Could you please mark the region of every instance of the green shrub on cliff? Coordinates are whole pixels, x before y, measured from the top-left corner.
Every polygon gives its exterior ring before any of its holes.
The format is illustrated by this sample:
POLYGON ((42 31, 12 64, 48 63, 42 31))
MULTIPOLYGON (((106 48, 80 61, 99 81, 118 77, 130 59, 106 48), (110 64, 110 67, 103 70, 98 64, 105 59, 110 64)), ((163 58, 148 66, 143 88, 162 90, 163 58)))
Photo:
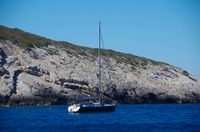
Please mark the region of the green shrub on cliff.
POLYGON ((16 28, 12 29, 5 27, 0 25, 0 39, 6 40, 10 40, 12 43, 17 45, 22 48, 27 48, 37 46, 35 47, 47 46, 48 44, 48 39, 42 37, 26 32, 25 32, 21 30, 16 28))

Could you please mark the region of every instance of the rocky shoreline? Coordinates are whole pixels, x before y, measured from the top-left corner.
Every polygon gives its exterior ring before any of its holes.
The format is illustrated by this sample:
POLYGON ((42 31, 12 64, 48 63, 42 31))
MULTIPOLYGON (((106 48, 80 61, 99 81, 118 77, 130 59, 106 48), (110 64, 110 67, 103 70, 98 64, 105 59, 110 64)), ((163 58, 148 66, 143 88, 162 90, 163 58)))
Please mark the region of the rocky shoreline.
MULTIPOLYGON (((27 105, 65 105, 76 101, 81 96, 87 96, 94 95, 97 81, 96 72, 97 49, 78 46, 67 42, 59 42, 28 33, 17 29, 11 29, 0 25, 0 106, 13 105, 18 105, 22 106, 27 105)), ((200 103, 200 79, 192 75, 188 72, 184 70, 168 64, 161 62, 154 61, 149 59, 128 54, 121 53, 110 50, 103 50, 103 64, 102 79, 103 87, 102 91, 103 97, 107 102, 111 99, 118 101, 120 103, 136 104, 163 103, 200 103)))

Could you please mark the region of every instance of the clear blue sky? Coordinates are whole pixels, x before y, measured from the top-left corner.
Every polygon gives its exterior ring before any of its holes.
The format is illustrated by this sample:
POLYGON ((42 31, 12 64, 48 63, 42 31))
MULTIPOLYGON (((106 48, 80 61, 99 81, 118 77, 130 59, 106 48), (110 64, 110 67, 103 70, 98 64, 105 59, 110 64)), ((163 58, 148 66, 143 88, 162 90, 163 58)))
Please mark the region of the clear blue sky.
POLYGON ((97 47, 98 34, 98 21, 102 21, 102 31, 106 48, 137 55, 168 63, 186 70, 199 77, 200 77, 200 0, 97 0, 19 0, 0 0, 0 24, 10 27, 16 27, 26 31, 56 40, 62 40, 89 47, 97 47))

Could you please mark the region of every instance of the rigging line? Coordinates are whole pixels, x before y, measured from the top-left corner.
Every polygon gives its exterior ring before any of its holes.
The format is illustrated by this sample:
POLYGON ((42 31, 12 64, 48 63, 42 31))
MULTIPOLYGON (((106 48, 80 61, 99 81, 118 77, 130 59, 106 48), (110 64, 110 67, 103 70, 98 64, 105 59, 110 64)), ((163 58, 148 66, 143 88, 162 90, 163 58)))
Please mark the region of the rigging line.
POLYGON ((104 43, 102 33, 100 33, 100 36, 102 44, 102 47, 104 50, 105 46, 104 48, 104 43))
MULTIPOLYGON (((107 65, 108 68, 108 72, 109 80, 111 80, 111 70, 110 72, 111 66, 111 64, 107 62, 108 67, 107 65)), ((101 29, 100 36, 100 40, 102 43, 102 48, 104 49, 105 48, 102 34, 102 30, 101 29)), ((109 88, 111 85, 111 81, 109 83, 109 88)))

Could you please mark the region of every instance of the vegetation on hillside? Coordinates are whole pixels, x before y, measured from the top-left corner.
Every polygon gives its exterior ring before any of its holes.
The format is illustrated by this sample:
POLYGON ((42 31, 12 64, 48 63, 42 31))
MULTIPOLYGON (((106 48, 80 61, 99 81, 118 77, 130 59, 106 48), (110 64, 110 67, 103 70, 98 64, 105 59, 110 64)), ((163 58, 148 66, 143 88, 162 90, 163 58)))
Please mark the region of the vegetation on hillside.
MULTIPOLYGON (((63 49, 70 54, 77 55, 89 56, 90 55, 97 56, 98 50, 97 48, 91 48, 75 45, 67 42, 61 41, 57 42, 43 37, 26 32, 16 28, 13 29, 3 26, 0 25, 0 39, 3 40, 8 40, 20 47, 25 49, 35 47, 45 47, 51 44, 54 44, 59 47, 63 49)), ((127 54, 111 50, 106 49, 102 49, 101 53, 102 53, 103 56, 114 58, 118 63, 123 62, 126 64, 130 64, 134 66, 139 65, 143 67, 145 69, 149 64, 156 65, 160 65, 165 64, 166 66, 166 63, 155 61, 142 57, 136 56, 131 54, 127 54)), ((52 51, 48 51, 52 54, 54 54, 54 52, 52 51)))
POLYGON ((28 33, 16 28, 12 29, 5 27, 0 25, 0 39, 5 40, 10 40, 12 43, 17 45, 22 48, 27 48, 37 46, 35 47, 47 46, 49 42, 48 39, 42 37, 29 33, 28 33))

